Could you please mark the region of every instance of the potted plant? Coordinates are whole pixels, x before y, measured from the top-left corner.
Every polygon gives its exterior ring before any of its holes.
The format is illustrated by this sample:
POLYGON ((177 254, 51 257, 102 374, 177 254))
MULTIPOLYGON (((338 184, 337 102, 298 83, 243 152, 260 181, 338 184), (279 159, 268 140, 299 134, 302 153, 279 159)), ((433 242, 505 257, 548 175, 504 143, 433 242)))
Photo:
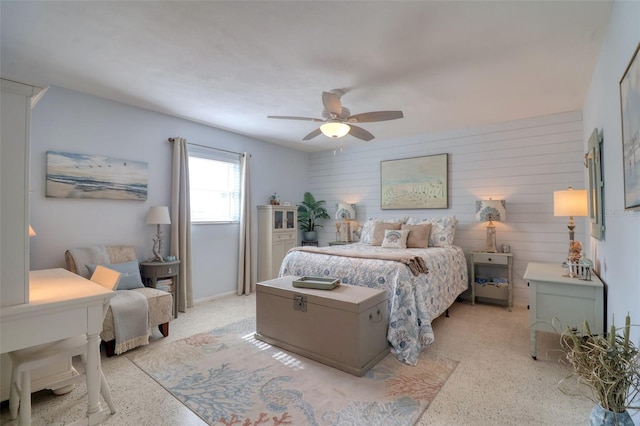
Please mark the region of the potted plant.
POLYGON ((617 334, 616 327, 612 325, 608 336, 592 335, 588 323, 585 322, 583 333, 579 333, 577 329, 569 327, 562 335, 561 344, 573 372, 567 379, 574 377, 579 384, 586 385, 591 391, 587 396, 597 404, 590 414, 590 425, 628 425, 633 426, 633 422, 627 410, 640 408, 634 405, 640 395, 640 361, 639 350, 629 338, 631 324, 629 315, 626 316, 625 326, 621 329, 622 335, 617 334))
POLYGON ((315 200, 314 196, 309 192, 304 192, 303 201, 298 206, 298 221, 300 225, 300 229, 304 232, 302 237, 306 241, 317 241, 317 233, 316 228, 322 228, 322 225, 317 224, 318 219, 328 219, 330 217, 327 211, 322 205, 326 202, 323 200, 315 200))

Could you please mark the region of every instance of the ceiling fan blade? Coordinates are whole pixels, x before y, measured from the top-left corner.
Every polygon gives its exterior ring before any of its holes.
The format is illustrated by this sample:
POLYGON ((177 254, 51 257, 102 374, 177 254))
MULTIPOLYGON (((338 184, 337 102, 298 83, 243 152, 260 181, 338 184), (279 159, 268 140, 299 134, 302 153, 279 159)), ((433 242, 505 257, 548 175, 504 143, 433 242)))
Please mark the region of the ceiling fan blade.
POLYGON ((376 111, 374 112, 370 112, 353 115, 347 118, 346 121, 350 123, 355 122, 361 123, 362 122, 370 122, 385 121, 403 118, 403 111, 376 111))
POLYGON ((352 125, 350 125, 350 129, 349 133, 350 135, 362 140, 367 141, 374 139, 374 135, 372 134, 366 130, 360 127, 352 125))
POLYGON ((318 128, 307 135, 302 139, 305 140, 309 140, 313 138, 314 138, 322 133, 320 129, 321 128, 318 128))
POLYGON ((324 108, 328 112, 334 114, 339 117, 342 113, 342 106, 339 97, 335 93, 329 92, 323 92, 322 96, 322 100, 324 108))
POLYGON ((324 120, 316 118, 306 117, 286 116, 267 116, 267 118, 278 119, 299 120, 307 121, 320 122, 324 122, 324 120))

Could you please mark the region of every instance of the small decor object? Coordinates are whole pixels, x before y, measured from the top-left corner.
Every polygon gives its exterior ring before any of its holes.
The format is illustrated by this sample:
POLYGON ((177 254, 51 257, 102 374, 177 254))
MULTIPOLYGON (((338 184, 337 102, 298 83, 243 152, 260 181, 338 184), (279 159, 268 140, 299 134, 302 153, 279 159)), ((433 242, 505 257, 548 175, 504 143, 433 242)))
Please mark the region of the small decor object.
POLYGON ((436 155, 404 159, 381 161, 381 209, 413 209, 436 208, 448 208, 448 154, 436 155))
POLYGON ((147 163, 143 162, 113 158, 105 156, 47 151, 46 197, 136 200, 147 200, 147 163))
POLYGON ((326 201, 322 200, 315 200, 315 197, 309 192, 305 192, 303 196, 303 201, 298 206, 298 220, 300 229, 303 231, 303 238, 307 241, 317 241, 317 233, 316 228, 322 228, 322 225, 317 224, 317 221, 321 219, 329 219, 330 217, 326 209, 323 205, 326 201))
POLYGON ((486 246, 485 251, 491 253, 497 253, 496 240, 496 230, 493 221, 502 221, 506 219, 506 204, 505 200, 494 200, 490 199, 486 200, 476 201, 476 218, 478 221, 489 222, 486 228, 486 246))
POLYGON ((608 336, 592 335, 587 322, 585 322, 581 334, 576 328, 570 327, 561 335, 560 343, 565 353, 567 361, 573 371, 571 376, 561 382, 561 391, 573 395, 574 391, 567 390, 569 378, 574 378, 577 382, 575 387, 576 393, 581 395, 585 384, 592 390, 584 395, 596 404, 590 415, 590 425, 615 425, 632 426, 633 422, 627 410, 635 410, 640 408, 640 404, 634 405, 640 395, 640 362, 639 351, 630 338, 631 321, 628 314, 621 335, 617 334, 616 327, 612 325, 608 336))
MULTIPOLYGON (((573 261, 577 262, 580 259, 581 249, 581 244, 574 244, 575 240, 575 227, 574 216, 588 216, 588 211, 587 190, 574 190, 571 186, 567 190, 557 191, 554 192, 554 216, 569 216, 569 239, 570 243, 567 261, 571 262, 573 261)), ((569 276, 572 276, 570 271, 569 276)))
POLYGON ((635 51, 629 64, 620 82, 620 89, 622 129, 624 181, 624 195, 625 209, 633 210, 640 208, 640 86, 640 59, 638 59, 640 48, 640 43, 635 51))
POLYGON ((332 290, 340 285, 340 278, 320 277, 310 277, 304 276, 292 281, 292 286, 300 288, 309 288, 327 290, 332 290))
POLYGON ((162 248, 162 241, 163 237, 161 227, 160 225, 167 224, 171 224, 168 206, 153 206, 149 208, 146 220, 146 224, 153 224, 157 225, 157 233, 153 240, 153 246, 152 250, 154 255, 155 256, 147 261, 154 261, 165 262, 161 254, 162 248))
POLYGON ((277 193, 273 193, 270 197, 269 199, 270 205, 280 205, 280 199, 277 193))

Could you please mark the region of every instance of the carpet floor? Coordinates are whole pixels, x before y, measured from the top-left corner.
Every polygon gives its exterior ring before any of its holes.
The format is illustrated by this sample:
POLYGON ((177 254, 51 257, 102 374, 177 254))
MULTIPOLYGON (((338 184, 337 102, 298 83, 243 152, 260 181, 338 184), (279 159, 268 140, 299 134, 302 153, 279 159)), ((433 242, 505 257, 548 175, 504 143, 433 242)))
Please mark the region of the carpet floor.
MULTIPOLYGON (((421 426, 432 425, 558 425, 586 425, 592 406, 590 401, 565 395, 558 388, 558 382, 568 375, 566 368, 558 362, 558 337, 548 333, 538 333, 538 361, 533 361, 529 354, 528 310, 523 306, 516 306, 511 313, 505 307, 486 304, 471 305, 467 302, 459 302, 450 307, 450 318, 440 317, 433 322, 436 341, 423 353, 433 356, 458 361, 458 365, 416 424, 421 426)), ((155 329, 149 346, 136 349, 120 356, 102 359, 104 372, 111 388, 117 412, 108 418, 104 425, 159 425, 202 426, 207 424, 201 418, 143 371, 131 360, 130 356, 227 325, 234 322, 255 316, 255 296, 229 296, 199 304, 171 322, 169 337, 163 338, 155 329)), ((74 390, 66 395, 56 396, 47 390, 33 394, 33 425, 62 425, 81 418, 86 408, 86 388, 80 383, 74 390)), ((10 421, 7 401, 0 406, 0 425, 17 425, 16 421, 10 421)))

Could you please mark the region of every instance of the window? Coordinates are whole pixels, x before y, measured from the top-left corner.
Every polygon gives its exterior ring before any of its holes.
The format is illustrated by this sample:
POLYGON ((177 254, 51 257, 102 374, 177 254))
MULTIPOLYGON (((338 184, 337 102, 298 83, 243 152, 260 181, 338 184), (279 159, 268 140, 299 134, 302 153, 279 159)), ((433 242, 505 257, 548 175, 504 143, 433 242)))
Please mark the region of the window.
POLYGON ((191 217, 191 223, 232 222, 238 222, 240 211, 240 159, 238 155, 212 149, 202 148, 195 146, 189 146, 189 174, 191 217))

